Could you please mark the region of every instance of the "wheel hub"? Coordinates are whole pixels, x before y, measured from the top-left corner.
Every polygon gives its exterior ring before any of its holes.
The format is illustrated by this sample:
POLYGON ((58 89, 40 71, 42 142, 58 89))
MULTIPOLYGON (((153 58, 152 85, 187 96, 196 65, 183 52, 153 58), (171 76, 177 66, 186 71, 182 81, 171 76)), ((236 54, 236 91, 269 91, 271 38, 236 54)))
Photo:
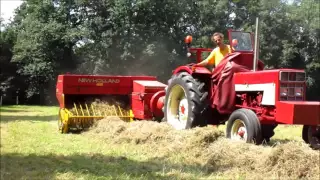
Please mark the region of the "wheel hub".
POLYGON ((167 110, 167 122, 171 125, 176 129, 185 129, 186 127, 188 116, 188 101, 186 97, 186 94, 182 86, 178 85, 176 85, 172 87, 172 88, 169 95, 167 107, 166 112, 167 110))
POLYGON ((246 132, 245 133, 245 128, 244 127, 240 127, 238 133, 238 135, 242 138, 243 138, 246 132))
POLYGON ((187 121, 188 115, 187 117, 188 113, 188 109, 187 111, 188 105, 188 103, 186 98, 184 98, 180 101, 179 106, 179 112, 178 110, 179 117, 179 121, 187 121))
POLYGON ((231 139, 235 140, 239 140, 246 141, 247 139, 247 129, 243 121, 238 119, 234 121, 231 132, 231 139))

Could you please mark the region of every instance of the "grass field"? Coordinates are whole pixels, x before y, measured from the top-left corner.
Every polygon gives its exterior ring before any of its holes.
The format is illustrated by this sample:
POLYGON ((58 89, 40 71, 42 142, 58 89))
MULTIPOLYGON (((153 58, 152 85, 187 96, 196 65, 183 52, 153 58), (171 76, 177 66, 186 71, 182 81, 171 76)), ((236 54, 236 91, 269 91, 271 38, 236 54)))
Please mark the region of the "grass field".
POLYGON ((102 123, 88 131, 80 134, 59 134, 57 127, 57 121, 58 107, 20 106, 5 106, 0 108, 1 132, 1 180, 11 179, 130 179, 260 179, 285 178, 320 179, 319 152, 311 150, 301 139, 301 126, 282 126, 278 127, 270 145, 257 146, 248 144, 232 143, 223 137, 223 126, 219 130, 211 128, 198 128, 188 131, 174 131, 166 126, 150 122, 127 124, 123 122, 114 122, 102 123))

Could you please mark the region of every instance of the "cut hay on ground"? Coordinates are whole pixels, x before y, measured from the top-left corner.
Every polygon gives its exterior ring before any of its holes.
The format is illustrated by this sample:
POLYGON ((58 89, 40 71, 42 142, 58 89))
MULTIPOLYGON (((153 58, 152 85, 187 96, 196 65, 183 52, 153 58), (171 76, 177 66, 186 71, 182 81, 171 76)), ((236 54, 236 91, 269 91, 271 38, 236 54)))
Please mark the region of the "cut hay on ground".
POLYGON ((151 158, 160 158, 164 162, 182 163, 185 165, 196 165, 202 169, 203 173, 212 174, 216 177, 228 177, 232 178, 239 177, 250 179, 320 179, 320 156, 319 151, 311 150, 305 143, 293 142, 282 144, 272 147, 267 145, 259 146, 237 142, 233 142, 224 138, 224 133, 216 128, 212 127, 196 128, 189 130, 177 131, 167 124, 148 121, 138 121, 130 123, 124 122, 116 118, 107 118, 100 121, 84 135, 102 138, 106 143, 119 144, 131 144, 147 154, 152 154, 151 158))

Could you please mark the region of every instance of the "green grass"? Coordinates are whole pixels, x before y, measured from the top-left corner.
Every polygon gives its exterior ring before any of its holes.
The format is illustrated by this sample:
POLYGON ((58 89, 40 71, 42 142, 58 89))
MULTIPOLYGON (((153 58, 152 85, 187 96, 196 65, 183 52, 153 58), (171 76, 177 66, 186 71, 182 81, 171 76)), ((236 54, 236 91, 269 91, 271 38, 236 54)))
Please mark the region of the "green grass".
MULTIPOLYGON (((183 162, 187 155, 174 154, 169 158, 157 156, 157 149, 149 149, 144 146, 136 146, 129 143, 125 144, 116 144, 112 143, 100 136, 96 136, 85 134, 60 134, 57 128, 58 116, 58 107, 22 106, 6 106, 0 108, 1 132, 1 179, 108 179, 197 179, 206 178, 210 179, 211 174, 207 174, 204 168, 195 164, 183 162)), ((273 144, 285 142, 289 140, 301 141, 301 126, 281 126, 276 129, 276 134, 272 141, 273 144)), ((220 177, 219 173, 215 173, 213 177, 220 177)), ((222 174, 222 179, 229 177, 222 174)), ((242 179, 240 175, 238 179, 242 179)))

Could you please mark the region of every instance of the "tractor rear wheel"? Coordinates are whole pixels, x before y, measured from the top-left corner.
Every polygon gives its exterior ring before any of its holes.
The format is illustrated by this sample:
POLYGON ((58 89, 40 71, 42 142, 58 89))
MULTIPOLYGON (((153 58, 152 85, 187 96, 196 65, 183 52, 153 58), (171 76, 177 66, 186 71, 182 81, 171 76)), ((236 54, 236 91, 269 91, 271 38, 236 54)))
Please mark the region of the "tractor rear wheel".
POLYGON ((306 143, 310 144, 311 148, 315 149, 316 150, 320 150, 320 125, 317 126, 305 125, 303 127, 302 133, 302 137, 306 143))
POLYGON ((189 74, 185 72, 183 72, 173 76, 168 82, 168 85, 166 89, 166 95, 164 109, 164 121, 165 121, 176 129, 180 130, 183 129, 189 129, 198 126, 202 126, 206 125, 201 114, 204 109, 206 105, 206 99, 209 93, 205 92, 204 83, 199 81, 195 79, 189 74))
POLYGON ((226 133, 227 138, 234 140, 238 140, 243 141, 247 143, 253 143, 258 145, 262 143, 263 137, 262 139, 262 134, 261 125, 259 120, 255 113, 251 110, 247 109, 238 109, 231 114, 227 123, 226 132, 226 133))

